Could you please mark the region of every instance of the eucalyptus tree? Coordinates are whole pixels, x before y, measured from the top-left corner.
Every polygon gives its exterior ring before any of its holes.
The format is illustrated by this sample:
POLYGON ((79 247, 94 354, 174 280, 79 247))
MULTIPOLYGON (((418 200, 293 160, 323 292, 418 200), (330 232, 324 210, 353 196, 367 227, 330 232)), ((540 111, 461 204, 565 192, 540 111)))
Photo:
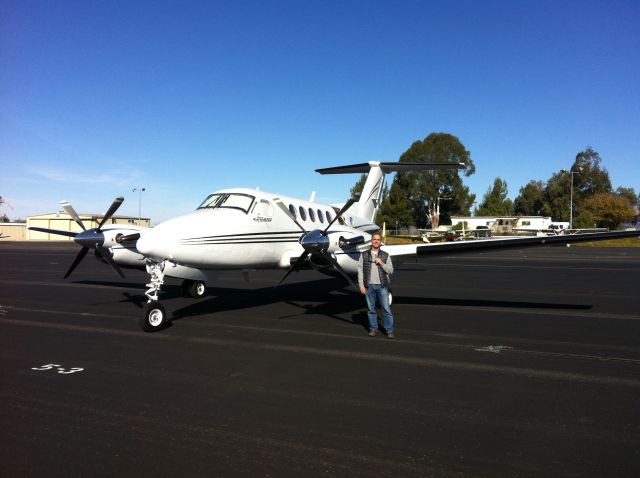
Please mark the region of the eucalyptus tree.
MULTIPOLYGON (((401 217, 420 227, 430 224, 436 228, 442 218, 455 214, 468 215, 476 196, 470 193, 469 188, 464 185, 458 170, 433 170, 415 172, 397 173, 390 188, 389 193, 381 206, 379 221, 385 220, 392 224, 401 217)), ((416 141, 400 157, 400 162, 448 162, 465 164, 464 176, 471 176, 475 171, 475 166, 467 150, 457 137, 447 133, 431 133, 423 140, 416 141)))

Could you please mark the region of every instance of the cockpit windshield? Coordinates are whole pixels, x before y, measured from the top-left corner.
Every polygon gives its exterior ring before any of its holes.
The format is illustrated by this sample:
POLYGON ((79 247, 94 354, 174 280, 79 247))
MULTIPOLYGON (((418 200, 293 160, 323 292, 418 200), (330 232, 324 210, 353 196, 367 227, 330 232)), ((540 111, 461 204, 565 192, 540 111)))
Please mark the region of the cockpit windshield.
POLYGON ((199 209, 203 209, 210 208, 208 209, 225 208, 238 209, 246 213, 248 213, 256 197, 250 195, 239 193, 216 193, 208 196, 198 208, 199 209))

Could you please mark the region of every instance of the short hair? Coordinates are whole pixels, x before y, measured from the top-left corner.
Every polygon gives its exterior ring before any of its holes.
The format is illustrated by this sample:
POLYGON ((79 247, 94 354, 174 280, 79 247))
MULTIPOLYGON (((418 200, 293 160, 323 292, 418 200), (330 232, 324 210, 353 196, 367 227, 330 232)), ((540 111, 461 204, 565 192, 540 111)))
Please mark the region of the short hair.
POLYGON ((382 239, 382 235, 379 231, 375 231, 377 232, 372 233, 371 238, 373 239, 374 236, 379 236, 381 240, 382 239))

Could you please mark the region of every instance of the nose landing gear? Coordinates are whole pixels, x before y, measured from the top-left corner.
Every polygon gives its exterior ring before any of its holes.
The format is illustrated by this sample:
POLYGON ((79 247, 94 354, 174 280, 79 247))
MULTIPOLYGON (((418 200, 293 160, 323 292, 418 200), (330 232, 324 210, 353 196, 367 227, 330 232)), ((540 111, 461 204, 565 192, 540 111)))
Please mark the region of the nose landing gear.
MULTIPOLYGON (((165 261, 160 262, 147 259, 146 264, 146 270, 150 277, 149 281, 146 285, 148 288, 145 294, 149 300, 143 308, 139 322, 142 329, 146 332, 152 332, 157 331, 167 326, 169 321, 166 311, 163 305, 159 302, 158 297, 160 290, 164 282, 165 268, 165 261)), ((204 281, 185 279, 181 286, 183 297, 202 298, 206 293, 206 285, 204 281)))
POLYGON ((146 332, 152 332, 157 331, 165 327, 168 323, 167 314, 164 306, 157 301, 151 301, 146 303, 139 321, 141 328, 146 332))
POLYGON ((147 259, 146 264, 146 269, 150 277, 149 283, 145 284, 148 288, 145 294, 149 300, 144 306, 140 320, 140 326, 146 332, 153 332, 164 328, 168 322, 167 314, 163 305, 158 302, 158 294, 164 281, 164 275, 165 265, 164 261, 158 262, 147 259))

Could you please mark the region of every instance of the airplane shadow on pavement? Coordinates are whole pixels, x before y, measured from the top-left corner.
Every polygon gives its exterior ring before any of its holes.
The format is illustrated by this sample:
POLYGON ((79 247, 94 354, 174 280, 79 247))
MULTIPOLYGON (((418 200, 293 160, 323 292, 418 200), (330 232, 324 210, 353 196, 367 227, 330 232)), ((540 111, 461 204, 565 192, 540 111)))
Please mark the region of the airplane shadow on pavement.
MULTIPOLYGON (((190 298, 190 303, 173 309, 171 302, 174 298, 182 298, 180 286, 164 284, 161 299, 172 320, 203 315, 211 315, 219 312, 249 309, 281 303, 298 308, 301 312, 282 315, 277 318, 284 319, 304 315, 323 316, 368 328, 365 299, 360 293, 350 288, 342 280, 329 278, 307 282, 285 284, 275 289, 271 286, 258 288, 237 288, 208 286, 206 297, 196 301, 190 298)), ((478 308, 478 307, 524 309, 588 310, 593 306, 586 304, 576 304, 488 299, 403 296, 397 287, 394 291, 393 307, 412 306, 448 306, 478 308)), ((146 302, 146 296, 125 292, 123 302, 130 302, 141 308, 146 302)))

